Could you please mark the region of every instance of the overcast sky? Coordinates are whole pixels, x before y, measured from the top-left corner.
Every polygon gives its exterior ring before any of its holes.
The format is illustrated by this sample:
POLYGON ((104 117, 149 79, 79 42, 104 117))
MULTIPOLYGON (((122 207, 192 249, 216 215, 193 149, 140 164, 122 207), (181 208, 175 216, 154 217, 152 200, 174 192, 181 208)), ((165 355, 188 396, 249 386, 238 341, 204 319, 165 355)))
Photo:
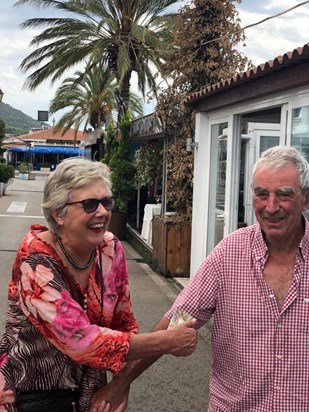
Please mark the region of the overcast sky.
MULTIPOLYGON (((38 110, 48 110, 51 99, 60 83, 51 86, 47 81, 33 92, 28 92, 22 88, 27 75, 19 70, 20 63, 31 51, 28 46, 35 33, 31 30, 20 30, 19 25, 28 18, 37 16, 38 12, 34 9, 29 7, 12 7, 16 0, 2 0, 0 4, 0 43, 1 47, 0 68, 0 87, 4 93, 3 102, 9 104, 15 108, 36 119, 38 110)), ((240 47, 241 51, 256 65, 263 63, 309 42, 309 2, 282 16, 270 20, 253 28, 245 30, 246 36, 245 47, 240 47)), ((258 22, 268 16, 272 16, 304 2, 300 0, 243 0, 241 4, 234 3, 239 11, 242 27, 258 22)), ((48 120, 51 125, 53 117, 57 121, 62 113, 58 113, 48 120)), ((149 105, 145 107, 146 114, 153 111, 153 107, 149 105)), ((45 10, 45 14, 51 12, 45 10)))

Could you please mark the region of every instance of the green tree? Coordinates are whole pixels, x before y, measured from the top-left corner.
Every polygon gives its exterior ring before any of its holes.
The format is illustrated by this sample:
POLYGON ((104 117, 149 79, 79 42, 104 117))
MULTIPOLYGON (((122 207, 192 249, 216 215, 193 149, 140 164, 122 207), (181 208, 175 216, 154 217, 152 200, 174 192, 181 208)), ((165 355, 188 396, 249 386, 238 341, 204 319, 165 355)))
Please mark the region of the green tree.
POLYGON ((118 143, 115 138, 115 126, 113 122, 111 121, 108 126, 106 135, 104 140, 105 146, 105 153, 102 162, 110 166, 110 162, 113 155, 118 145, 118 143))
POLYGON ((0 119, 0 152, 1 156, 4 150, 1 148, 2 144, 2 140, 4 139, 5 135, 5 125, 4 121, 0 119))
POLYGON ((163 142, 160 140, 150 140, 136 150, 134 154, 134 161, 136 169, 136 179, 139 186, 155 185, 158 178, 162 175, 163 161, 162 157, 163 147, 163 142))
MULTIPOLYGON (((116 106, 115 89, 115 77, 107 68, 100 65, 84 73, 79 71, 75 72, 75 76, 65 79, 62 84, 58 89, 50 105, 50 113, 55 113, 62 109, 69 109, 58 121, 54 128, 54 133, 61 132, 63 135, 68 130, 73 127, 76 135, 82 123, 84 123, 84 130, 87 131, 89 124, 94 130, 102 127, 112 120, 112 113, 116 106)), ((130 108, 134 114, 143 115, 143 108, 141 100, 136 94, 130 92, 130 108)), ((105 153, 103 137, 105 132, 101 131, 100 146, 99 153, 105 153)))
POLYGON ((186 94, 171 86, 162 91, 159 97, 157 108, 158 115, 162 118, 166 128, 165 130, 168 142, 166 153, 166 171, 167 175, 165 191, 166 191, 166 201, 168 206, 177 212, 174 220, 187 221, 191 220, 192 212, 193 178, 194 156, 186 151, 186 139, 190 138, 194 139, 195 127, 195 122, 194 113, 186 109, 183 104, 183 100, 186 94))
POLYGON ((241 0, 194 0, 189 4, 180 9, 176 24, 176 29, 173 34, 173 53, 166 57, 166 62, 162 69, 164 75, 170 74, 171 80, 170 86, 161 93, 158 99, 157 111, 166 125, 166 131, 169 141, 167 153, 167 200, 177 213, 181 220, 191 220, 192 210, 193 168, 194 162, 193 154, 186 153, 186 139, 190 138, 194 141, 195 125, 194 113, 184 107, 183 101, 187 94, 235 75, 239 71, 243 71, 247 63, 247 58, 237 51, 235 47, 240 42, 244 40, 244 34, 240 27, 240 23, 235 3, 240 3, 241 0))
POLYGON ((177 0, 116 0, 19 0, 16 5, 29 5, 53 9, 67 17, 41 17, 28 19, 22 24, 22 28, 42 29, 41 33, 34 37, 30 45, 37 48, 22 61, 21 68, 26 71, 32 71, 24 85, 32 91, 49 77, 52 82, 58 79, 69 69, 75 65, 84 61, 88 61, 88 69, 99 63, 107 64, 112 73, 114 73, 119 87, 119 106, 125 113, 129 106, 132 73, 136 71, 139 90, 145 95, 146 87, 156 92, 156 82, 152 67, 159 72, 162 61, 162 55, 168 51, 170 47, 169 39, 174 19, 172 14, 167 14, 167 8, 177 2, 177 0))
POLYGON ((92 68, 92 69, 85 74, 80 71, 75 72, 74 77, 70 77, 65 79, 57 90, 55 95, 50 104, 49 112, 53 114, 63 109, 69 109, 60 119, 55 126, 55 132, 62 131, 64 135, 66 131, 73 127, 77 131, 83 122, 85 131, 91 125, 94 129, 103 126, 106 122, 107 116, 111 116, 112 111, 115 106, 115 99, 114 95, 115 79, 108 70, 105 70, 101 67, 92 68))
MULTIPOLYGON (((74 77, 70 77, 64 80, 59 88, 58 88, 50 106, 49 112, 54 113, 63 109, 69 109, 69 111, 61 117, 55 127, 55 131, 63 131, 63 134, 71 127, 79 128, 82 123, 84 123, 84 130, 87 130, 89 124, 94 130, 106 124, 107 120, 112 117, 112 111, 116 108, 115 87, 115 78, 107 68, 99 65, 84 73, 80 71, 75 72, 74 77)), ((143 115, 143 110, 142 101, 137 95, 132 93, 130 96, 130 108, 134 114, 143 115)))
POLYGON ((113 193, 116 197, 116 210, 126 212, 128 207, 128 201, 134 198, 135 194, 135 176, 136 170, 131 158, 130 140, 129 136, 131 124, 131 120, 129 111, 121 118, 118 129, 114 129, 114 133, 119 133, 117 146, 113 148, 112 154, 109 162, 108 163, 111 169, 111 178, 113 190, 113 193))
POLYGON ((234 76, 238 72, 244 70, 248 60, 235 47, 245 39, 244 33, 240 26, 240 20, 234 3, 241 3, 241 0, 193 0, 188 4, 181 8, 177 17, 176 29, 173 33, 174 54, 167 56, 168 60, 163 70, 172 75, 174 88, 186 92, 194 92, 204 86, 214 84, 221 80, 234 76))

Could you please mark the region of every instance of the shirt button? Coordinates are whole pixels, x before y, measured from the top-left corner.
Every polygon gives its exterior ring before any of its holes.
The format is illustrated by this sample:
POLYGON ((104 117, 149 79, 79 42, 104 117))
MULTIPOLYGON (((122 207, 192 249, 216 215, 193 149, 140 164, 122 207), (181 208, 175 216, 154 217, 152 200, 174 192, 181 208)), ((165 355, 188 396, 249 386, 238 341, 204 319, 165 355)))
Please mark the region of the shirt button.
POLYGON ((274 294, 270 294, 269 297, 270 299, 274 299, 275 297, 275 295, 274 294))
POLYGON ((282 323, 277 323, 277 327, 280 328, 282 327, 282 323))
POLYGON ((275 388, 276 391, 280 391, 281 387, 278 385, 276 385, 275 388))
POLYGON ((283 358, 283 355, 277 355, 277 359, 280 360, 283 358))

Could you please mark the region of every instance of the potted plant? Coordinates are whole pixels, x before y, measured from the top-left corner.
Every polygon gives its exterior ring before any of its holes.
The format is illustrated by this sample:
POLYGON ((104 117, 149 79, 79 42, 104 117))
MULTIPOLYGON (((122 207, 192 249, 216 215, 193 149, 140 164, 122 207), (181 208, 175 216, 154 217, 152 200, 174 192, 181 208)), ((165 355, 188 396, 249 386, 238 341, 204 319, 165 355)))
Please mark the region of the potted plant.
POLYGON ((29 179, 29 175, 32 170, 33 170, 32 165, 32 164, 26 162, 22 162, 18 167, 18 171, 19 173, 18 178, 23 180, 27 180, 29 179))
POLYGON ((5 194, 6 192, 7 187, 13 182, 13 179, 15 175, 15 171, 13 166, 12 165, 0 164, 0 195, 5 194))

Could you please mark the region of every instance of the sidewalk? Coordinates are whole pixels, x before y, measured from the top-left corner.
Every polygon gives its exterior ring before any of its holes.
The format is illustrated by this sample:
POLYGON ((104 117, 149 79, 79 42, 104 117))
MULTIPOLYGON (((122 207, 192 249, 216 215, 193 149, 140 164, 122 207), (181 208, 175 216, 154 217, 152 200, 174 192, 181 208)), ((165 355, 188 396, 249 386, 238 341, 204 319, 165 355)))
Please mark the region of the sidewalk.
MULTIPOLYGON (((210 339, 210 329, 206 326, 199 331, 200 336, 197 348, 190 357, 178 358, 171 356, 164 356, 151 367, 132 384, 128 412, 141 412, 145 411, 154 412, 206 412, 208 403, 209 370, 211 362, 210 339)), ((167 279, 153 271, 148 265, 144 263, 140 255, 126 241, 122 241, 126 254, 130 279, 132 303, 135 315, 140 325, 140 332, 148 332, 153 327, 169 308, 181 289, 180 284, 172 279, 167 279)))

